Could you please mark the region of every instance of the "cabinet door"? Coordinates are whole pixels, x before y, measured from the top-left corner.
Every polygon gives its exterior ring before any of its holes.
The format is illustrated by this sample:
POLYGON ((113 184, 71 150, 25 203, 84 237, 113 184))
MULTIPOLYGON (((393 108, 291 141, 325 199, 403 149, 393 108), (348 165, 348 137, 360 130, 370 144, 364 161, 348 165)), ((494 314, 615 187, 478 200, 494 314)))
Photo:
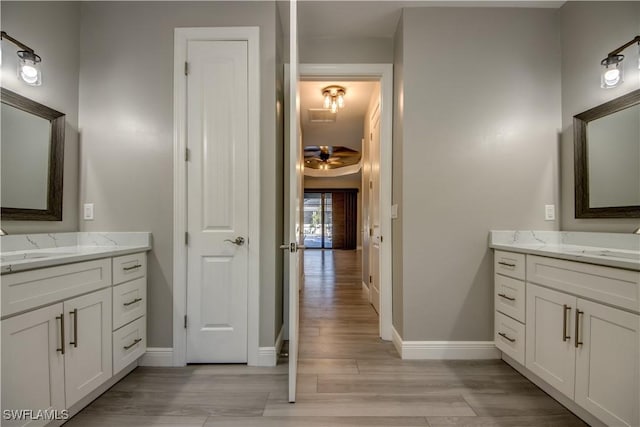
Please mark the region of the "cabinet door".
POLYGON ((574 393, 575 367, 575 350, 572 338, 564 338, 572 335, 572 314, 576 307, 576 297, 527 283, 526 327, 525 366, 537 375, 564 394, 573 399, 574 393))
POLYGON ((66 336, 67 340, 67 350, 65 356, 65 389, 67 406, 70 407, 80 399, 111 377, 112 373, 111 324, 111 287, 79 297, 64 302, 64 310, 68 319, 66 336))
POLYGON ((579 318, 579 339, 582 343, 577 351, 576 360, 576 379, 575 402, 596 416, 608 425, 625 426, 640 426, 640 316, 578 298, 578 309, 582 312, 579 318))
MULTIPOLYGON (((64 379, 64 356, 58 350, 62 345, 60 316, 63 312, 63 305, 60 303, 10 318, 2 321, 2 410, 65 410, 64 379)), ((8 421, 3 419, 2 426, 39 426, 45 424, 49 421, 8 421)))

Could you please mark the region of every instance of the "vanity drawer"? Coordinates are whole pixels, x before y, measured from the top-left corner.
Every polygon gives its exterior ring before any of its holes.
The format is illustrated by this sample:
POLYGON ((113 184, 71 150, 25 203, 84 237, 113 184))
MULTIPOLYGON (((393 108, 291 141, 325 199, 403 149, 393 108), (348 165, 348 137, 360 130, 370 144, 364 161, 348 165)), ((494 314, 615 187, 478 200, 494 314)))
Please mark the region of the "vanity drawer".
POLYGON ((494 287, 495 309, 500 312, 517 320, 523 323, 525 322, 525 282, 502 276, 496 273, 494 281, 494 287))
POLYGON ((524 254, 508 252, 496 250, 494 254, 494 271, 499 274, 521 280, 525 280, 525 256, 524 254))
POLYGON ((146 317, 142 317, 134 321, 113 332, 113 375, 115 375, 146 352, 146 317))
POLYGON ((138 278, 146 276, 146 255, 145 251, 140 253, 132 254, 113 258, 113 283, 115 285, 138 278))
POLYGON ((1 315, 4 317, 21 312, 103 288, 111 286, 111 258, 76 263, 3 275, 1 282, 1 315))
POLYGON ((557 259, 538 256, 529 255, 527 259, 527 281, 590 299, 636 312, 640 312, 640 272, 557 259))
POLYGON ((146 314, 146 278, 139 278, 113 287, 113 330, 117 329, 126 324, 146 314))
POLYGON ((495 330, 494 335, 495 344, 497 348, 523 365, 525 364, 525 326, 521 323, 503 314, 495 311, 495 330))

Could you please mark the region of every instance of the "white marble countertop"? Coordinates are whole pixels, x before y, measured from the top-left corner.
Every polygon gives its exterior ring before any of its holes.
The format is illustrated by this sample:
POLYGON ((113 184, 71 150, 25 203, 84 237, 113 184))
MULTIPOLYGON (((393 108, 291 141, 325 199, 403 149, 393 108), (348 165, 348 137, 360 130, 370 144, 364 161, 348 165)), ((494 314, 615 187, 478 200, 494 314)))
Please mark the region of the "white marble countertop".
POLYGON ((524 230, 516 231, 491 230, 489 248, 514 252, 532 254, 593 264, 622 268, 631 270, 640 271, 640 235, 629 233, 601 233, 579 232, 539 231, 524 230))
POLYGON ((29 234, 0 236, 0 273, 4 274, 83 261, 128 254, 152 249, 152 237, 150 232, 106 232, 102 233, 88 232, 70 233, 29 234))

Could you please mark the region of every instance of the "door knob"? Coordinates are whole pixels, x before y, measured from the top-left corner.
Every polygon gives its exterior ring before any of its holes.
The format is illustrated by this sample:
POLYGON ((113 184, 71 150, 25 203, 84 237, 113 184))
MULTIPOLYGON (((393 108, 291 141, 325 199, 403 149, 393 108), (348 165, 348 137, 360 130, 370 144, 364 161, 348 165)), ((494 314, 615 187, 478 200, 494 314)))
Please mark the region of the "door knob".
POLYGON ((280 245, 280 249, 286 249, 293 253, 297 252, 299 250, 303 250, 307 248, 303 245, 298 245, 295 243, 291 243, 289 244, 284 244, 280 245))
POLYGON ((244 245, 245 241, 245 240, 243 237, 239 236, 234 240, 228 239, 223 240, 226 242, 229 242, 235 245, 240 246, 244 245))

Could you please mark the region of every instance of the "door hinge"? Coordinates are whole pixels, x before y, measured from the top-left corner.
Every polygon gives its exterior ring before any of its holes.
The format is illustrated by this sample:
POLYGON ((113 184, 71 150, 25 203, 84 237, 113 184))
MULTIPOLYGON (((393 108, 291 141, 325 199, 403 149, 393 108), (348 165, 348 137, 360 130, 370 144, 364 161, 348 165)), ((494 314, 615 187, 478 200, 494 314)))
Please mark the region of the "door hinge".
POLYGON ((185 161, 189 162, 190 160, 190 150, 191 149, 187 148, 185 150, 185 161))
POLYGON ((187 232, 185 232, 185 245, 188 245, 189 243, 189 233, 187 232))
POLYGON ((184 315, 184 328, 187 329, 188 322, 187 317, 187 315, 184 315))
POLYGON ((371 227, 369 230, 369 236, 372 237, 373 235, 373 230, 371 227))
POLYGON ((189 63, 185 61, 184 68, 184 73, 186 77, 189 73, 189 63))
POLYGON ((369 283, 372 283, 372 277, 370 274, 369 279, 369 283))
POLYGON ((369 188, 372 189, 373 187, 373 183, 371 180, 369 183, 369 188))
POLYGON ((373 139, 373 135, 374 134, 370 133, 370 141, 374 140, 373 139))
POLYGON ((383 240, 383 236, 380 236, 380 241, 382 244, 383 240))

